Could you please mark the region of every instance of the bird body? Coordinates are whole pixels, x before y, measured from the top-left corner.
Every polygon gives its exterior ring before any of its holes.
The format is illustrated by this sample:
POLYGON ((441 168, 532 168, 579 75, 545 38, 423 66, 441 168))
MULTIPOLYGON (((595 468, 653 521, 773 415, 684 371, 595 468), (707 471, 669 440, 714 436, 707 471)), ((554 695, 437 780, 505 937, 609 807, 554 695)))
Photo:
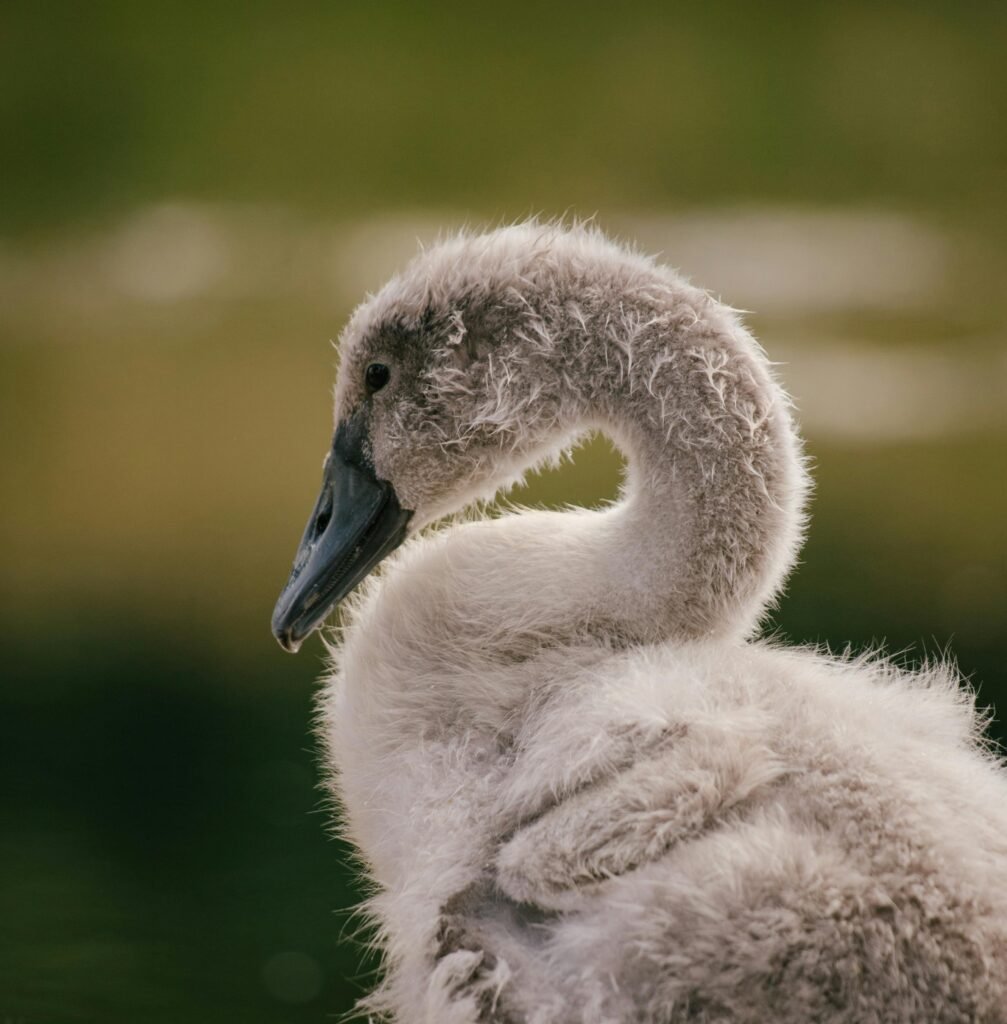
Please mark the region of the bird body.
POLYGON ((550 513, 523 514, 498 522, 469 524, 413 543, 357 608, 325 695, 323 729, 349 835, 363 852, 379 890, 371 904, 389 959, 390 975, 375 1004, 404 1021, 1002 1021, 1007 1003, 1007 804, 1002 773, 978 751, 975 709, 947 667, 907 674, 878 659, 845 660, 759 642, 668 642, 622 648, 586 639, 559 645, 547 640, 519 660, 478 626, 464 643, 445 643, 442 595, 463 579, 477 589, 482 565, 507 562, 524 526, 554 529, 550 513))
POLYGON ((760 349, 732 312, 669 271, 584 229, 532 224, 449 240, 427 253, 358 310, 346 330, 336 399, 337 437, 326 470, 350 474, 319 501, 273 627, 294 648, 368 551, 381 558, 408 533, 411 537, 351 601, 322 698, 320 728, 346 834, 358 847, 377 888, 369 906, 386 956, 386 978, 368 1006, 401 1022, 606 1022, 1007 1021, 1007 777, 984 747, 972 699, 946 665, 905 673, 879 657, 839 658, 756 639, 757 624, 795 560, 808 482, 787 403, 760 349), (602 510, 523 511, 426 532, 422 527, 491 494, 592 428, 608 432, 628 457, 622 500, 602 510), (357 492, 352 516, 339 502, 357 492))

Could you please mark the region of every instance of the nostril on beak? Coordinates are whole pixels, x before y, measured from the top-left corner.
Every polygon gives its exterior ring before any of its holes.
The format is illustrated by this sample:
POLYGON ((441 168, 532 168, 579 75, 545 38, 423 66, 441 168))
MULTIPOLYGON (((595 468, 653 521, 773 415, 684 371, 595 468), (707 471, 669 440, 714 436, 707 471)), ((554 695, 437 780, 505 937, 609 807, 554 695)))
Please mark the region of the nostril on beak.
POLYGON ((331 492, 329 492, 323 505, 319 511, 314 524, 314 533, 316 538, 323 534, 331 519, 332 515, 332 501, 331 492))

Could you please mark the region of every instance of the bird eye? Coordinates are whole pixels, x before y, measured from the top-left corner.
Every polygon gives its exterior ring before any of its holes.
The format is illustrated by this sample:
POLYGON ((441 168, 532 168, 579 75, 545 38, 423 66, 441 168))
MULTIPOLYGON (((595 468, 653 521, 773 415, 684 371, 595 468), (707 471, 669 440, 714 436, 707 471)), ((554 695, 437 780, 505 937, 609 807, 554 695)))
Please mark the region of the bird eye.
POLYGON ((367 366, 365 373, 365 384, 367 389, 370 393, 374 393, 384 387, 388 382, 390 378, 390 370, 386 365, 379 363, 372 363, 367 366))

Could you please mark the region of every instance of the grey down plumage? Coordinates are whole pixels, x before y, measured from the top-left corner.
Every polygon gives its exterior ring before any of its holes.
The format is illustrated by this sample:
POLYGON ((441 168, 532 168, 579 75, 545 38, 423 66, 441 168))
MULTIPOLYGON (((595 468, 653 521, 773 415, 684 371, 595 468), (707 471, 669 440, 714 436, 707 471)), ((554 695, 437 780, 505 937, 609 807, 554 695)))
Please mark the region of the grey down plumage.
POLYGON ((530 224, 445 239, 358 308, 344 332, 335 401, 336 425, 363 409, 372 466, 412 514, 407 541, 348 603, 322 697, 320 729, 346 831, 375 884, 368 906, 385 956, 385 977, 366 1008, 404 1024, 672 1022, 1007 1022, 1007 778, 984 744, 972 698, 947 665, 908 673, 877 657, 836 657, 758 639, 759 622, 794 562, 803 527, 807 478, 788 403, 761 350, 734 313, 672 271, 607 240, 594 228, 530 224), (628 458, 621 500, 601 510, 517 511, 494 518, 444 518, 491 496, 592 429, 607 432, 628 458), (369 395, 364 370, 375 361, 391 369, 388 385, 369 395))

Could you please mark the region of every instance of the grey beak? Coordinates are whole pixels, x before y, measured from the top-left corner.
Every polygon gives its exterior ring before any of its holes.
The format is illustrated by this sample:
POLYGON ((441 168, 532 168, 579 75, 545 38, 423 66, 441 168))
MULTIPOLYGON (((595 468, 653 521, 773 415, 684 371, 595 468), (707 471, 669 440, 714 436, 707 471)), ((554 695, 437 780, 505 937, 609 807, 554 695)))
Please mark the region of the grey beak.
POLYGON ((373 465, 365 454, 366 428, 362 409, 338 427, 324 469, 321 491, 298 548, 291 575, 277 602, 272 619, 272 633, 284 649, 293 654, 324 618, 377 564, 403 542, 411 512, 401 508, 391 484, 378 480, 373 465))

